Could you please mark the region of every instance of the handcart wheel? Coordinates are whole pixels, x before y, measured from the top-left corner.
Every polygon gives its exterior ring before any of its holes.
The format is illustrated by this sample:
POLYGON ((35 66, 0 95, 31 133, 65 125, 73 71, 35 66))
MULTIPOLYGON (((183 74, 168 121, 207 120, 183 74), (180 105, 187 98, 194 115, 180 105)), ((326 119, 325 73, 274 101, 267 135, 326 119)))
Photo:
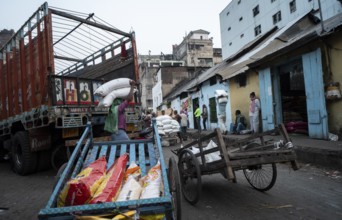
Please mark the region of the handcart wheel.
POLYGON ((169 220, 181 220, 181 189, 179 172, 177 164, 174 158, 172 156, 169 160, 168 176, 169 186, 170 191, 172 198, 172 206, 173 210, 170 212, 166 214, 166 219, 169 220))
POLYGON ((197 159, 193 153, 190 150, 186 149, 180 152, 179 156, 178 167, 180 175, 181 185, 182 189, 182 193, 184 197, 191 205, 195 205, 199 200, 201 193, 201 173, 199 164, 197 159))
POLYGON ((272 188, 274 185, 276 181, 277 175, 277 170, 276 165, 277 164, 274 163, 270 164, 266 164, 250 166, 246 169, 242 170, 247 180, 252 187, 259 191, 266 191, 272 188))

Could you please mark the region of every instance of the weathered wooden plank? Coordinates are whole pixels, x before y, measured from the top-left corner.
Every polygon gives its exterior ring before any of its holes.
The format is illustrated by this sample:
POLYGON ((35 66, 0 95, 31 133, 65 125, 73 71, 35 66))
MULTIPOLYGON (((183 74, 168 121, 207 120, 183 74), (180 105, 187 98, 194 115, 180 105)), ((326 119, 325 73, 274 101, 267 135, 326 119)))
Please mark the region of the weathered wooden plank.
POLYGON ((120 155, 120 156, 126 153, 127 151, 127 144, 121 144, 120 155))
POLYGON ((155 153, 154 146, 152 142, 150 142, 146 145, 148 145, 149 158, 150 164, 151 167, 156 165, 157 161, 156 155, 155 153))
POLYGON ((117 149, 117 145, 112 145, 111 144, 110 151, 107 164, 107 171, 112 165, 113 164, 114 164, 116 156, 117 149))
POLYGON ((217 133, 218 141, 218 145, 226 163, 226 166, 225 170, 228 179, 234 181, 232 182, 236 182, 236 177, 231 165, 230 164, 230 159, 225 145, 223 140, 221 132, 217 129, 215 129, 216 133, 217 133))
POLYGON ((228 153, 229 156, 231 160, 236 159, 244 158, 255 157, 259 157, 269 155, 273 155, 288 154, 293 154, 293 151, 291 150, 269 150, 265 151, 256 151, 240 152, 228 153))
POLYGON ((86 161, 85 161, 83 166, 86 167, 91 163, 96 160, 96 157, 98 153, 99 147, 100 146, 96 145, 91 149, 90 150, 91 152, 89 158, 88 156, 86 161))
POLYGON ((139 150, 139 165, 141 169, 142 175, 143 176, 147 175, 146 174, 146 165, 145 154, 144 143, 140 143, 138 146, 139 150))
POLYGON ((131 144, 130 144, 129 159, 130 162, 134 161, 135 163, 136 161, 136 148, 134 143, 133 143, 131 144))
POLYGON ((242 168, 247 166, 258 165, 274 163, 288 162, 293 161, 296 159, 295 155, 289 154, 291 155, 281 154, 280 155, 267 157, 265 156, 256 158, 252 158, 235 160, 231 160, 230 162, 232 167, 237 168, 242 168))
POLYGON ((98 158, 103 157, 101 156, 106 156, 107 154, 108 145, 102 145, 100 151, 98 158))

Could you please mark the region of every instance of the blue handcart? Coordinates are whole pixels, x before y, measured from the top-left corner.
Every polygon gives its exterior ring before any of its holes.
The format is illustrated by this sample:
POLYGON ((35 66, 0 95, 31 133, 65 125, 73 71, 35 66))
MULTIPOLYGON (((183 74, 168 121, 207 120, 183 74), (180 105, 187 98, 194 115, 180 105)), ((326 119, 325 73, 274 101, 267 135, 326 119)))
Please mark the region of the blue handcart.
POLYGON ((165 164, 159 135, 157 131, 157 127, 155 122, 153 122, 154 138, 142 140, 118 141, 93 142, 92 125, 88 123, 69 160, 60 172, 60 177, 57 182, 45 208, 41 209, 37 217, 42 220, 44 219, 59 220, 73 219, 77 216, 88 215, 97 215, 111 213, 123 213, 129 210, 136 210, 140 215, 165 214, 165 219, 181 219, 181 213, 180 182, 177 164, 173 157, 169 159, 169 165, 168 170, 165 164), (119 202, 113 202, 98 204, 88 204, 75 206, 57 207, 57 199, 60 192, 68 180, 74 177, 85 167, 100 157, 105 155, 107 159, 107 169, 111 166, 118 157, 126 152, 129 153, 129 162, 134 161, 140 166, 142 172, 142 176, 146 175, 149 169, 155 165, 159 159, 161 166, 161 170, 164 189, 163 195, 159 198, 143 199, 119 202))

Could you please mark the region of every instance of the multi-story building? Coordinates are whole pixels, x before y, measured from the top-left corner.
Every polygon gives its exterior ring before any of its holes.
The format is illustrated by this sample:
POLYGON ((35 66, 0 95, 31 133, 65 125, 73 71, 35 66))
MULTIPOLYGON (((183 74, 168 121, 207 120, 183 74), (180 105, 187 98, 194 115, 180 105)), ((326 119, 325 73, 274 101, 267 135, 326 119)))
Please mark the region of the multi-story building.
POLYGON ((275 27, 282 28, 288 23, 310 12, 311 12, 318 17, 322 16, 321 19, 325 20, 337 14, 342 12, 342 1, 338 0, 252 0, 232 0, 220 14, 221 44, 222 42, 222 56, 224 60, 239 51, 243 46, 247 44, 266 33, 275 27))
POLYGON ((218 49, 214 51, 213 44, 213 39, 209 37, 209 32, 204 30, 198 29, 200 30, 191 31, 188 35, 184 37, 183 41, 178 45, 173 45, 173 55, 176 60, 181 60, 185 62, 186 66, 201 67, 211 67, 217 63, 221 61, 219 57, 218 49))
POLYGON ((152 89, 156 82, 155 80, 155 76, 157 72, 161 67, 180 66, 184 66, 185 62, 181 61, 173 60, 173 56, 171 55, 166 55, 163 54, 159 55, 139 55, 139 67, 140 79, 141 89, 140 87, 141 95, 141 102, 143 107, 147 109, 152 109, 153 105, 152 89))
POLYGON ((0 32, 0 47, 1 49, 14 34, 15 33, 14 30, 10 30, 4 29, 1 31, 0 32))

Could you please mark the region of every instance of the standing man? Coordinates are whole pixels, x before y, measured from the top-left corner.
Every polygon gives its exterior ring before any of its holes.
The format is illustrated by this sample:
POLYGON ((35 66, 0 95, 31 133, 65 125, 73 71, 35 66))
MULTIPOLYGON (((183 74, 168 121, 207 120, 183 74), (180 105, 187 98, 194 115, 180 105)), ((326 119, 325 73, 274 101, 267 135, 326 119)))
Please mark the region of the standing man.
POLYGON ((252 132, 253 133, 258 133, 259 131, 259 119, 260 103, 259 99, 257 99, 255 94, 256 93, 252 92, 250 94, 250 105, 249 109, 250 125, 250 129, 252 132))
POLYGON ((204 129, 202 130, 208 130, 206 128, 206 124, 208 116, 207 108, 206 105, 203 104, 202 107, 202 112, 201 116, 202 114, 203 123, 203 127, 204 129))
POLYGON ((194 113, 196 123, 198 127, 198 132, 201 132, 201 128, 200 121, 201 111, 198 104, 196 104, 196 109, 194 113))
POLYGON ((173 119, 175 120, 179 123, 180 129, 177 133, 178 136, 180 140, 181 146, 183 143, 183 136, 181 132, 182 131, 181 128, 181 121, 182 117, 179 115, 177 110, 174 110, 173 112, 174 114, 173 119))
POLYGON ((183 138, 183 140, 187 140, 186 133, 187 132, 188 120, 187 116, 183 110, 181 110, 180 114, 181 118, 181 122, 180 127, 181 125, 181 131, 183 138))
POLYGON ((135 81, 131 80, 131 82, 130 80, 131 90, 129 94, 125 100, 120 98, 115 99, 109 110, 109 113, 106 119, 104 129, 105 130, 113 134, 111 136, 112 141, 126 140, 130 140, 126 132, 126 126, 125 109, 128 105, 129 101, 133 100, 135 81))

